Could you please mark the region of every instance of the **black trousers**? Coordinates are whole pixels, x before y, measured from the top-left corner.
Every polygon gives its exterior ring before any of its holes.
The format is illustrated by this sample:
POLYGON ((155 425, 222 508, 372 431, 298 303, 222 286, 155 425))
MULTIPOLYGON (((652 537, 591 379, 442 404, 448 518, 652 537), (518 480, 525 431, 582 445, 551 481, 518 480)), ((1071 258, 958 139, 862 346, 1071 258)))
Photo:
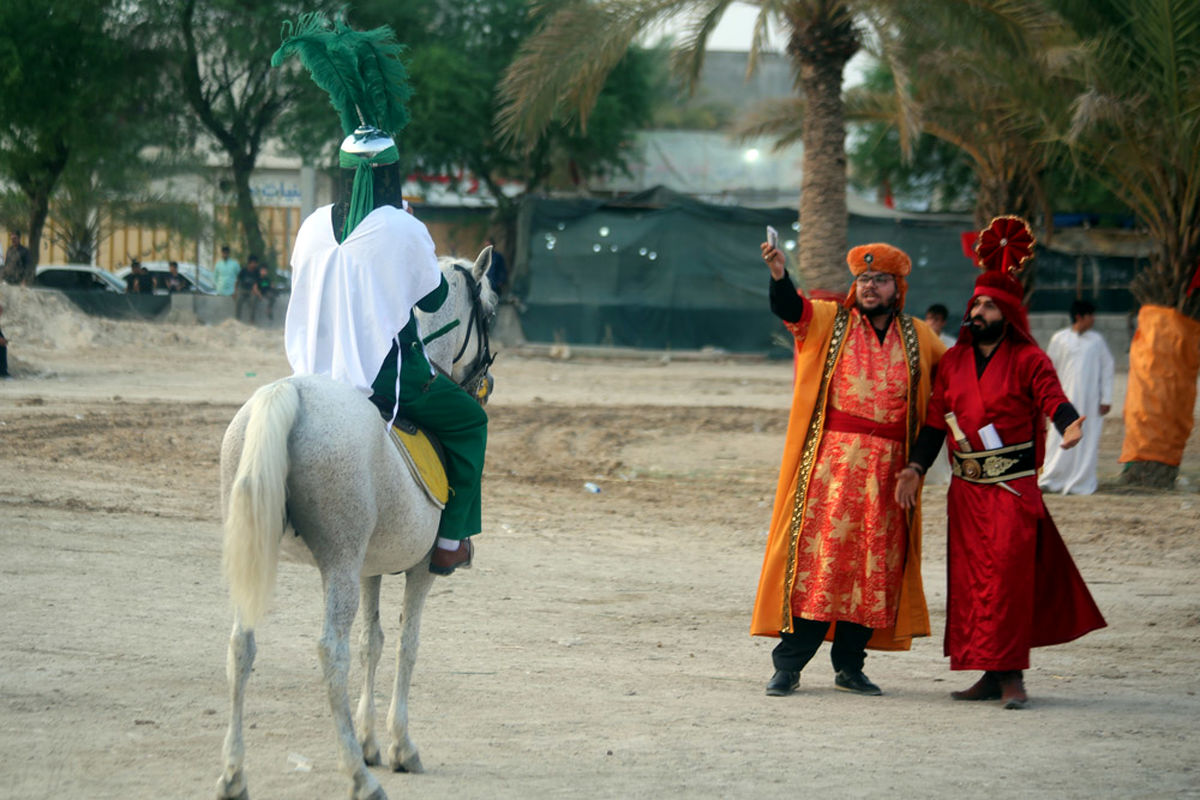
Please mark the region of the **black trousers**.
POLYGON ((7 345, 0 345, 0 376, 8 376, 7 351, 7 345))
MULTIPOLYGON (((801 671, 816 653, 824 639, 831 623, 826 621, 815 621, 794 617, 793 622, 794 633, 781 632, 780 641, 771 653, 775 670, 801 671)), ((844 621, 837 621, 831 652, 831 658, 834 670, 855 673, 862 672, 866 657, 865 647, 873 632, 871 628, 844 621)))

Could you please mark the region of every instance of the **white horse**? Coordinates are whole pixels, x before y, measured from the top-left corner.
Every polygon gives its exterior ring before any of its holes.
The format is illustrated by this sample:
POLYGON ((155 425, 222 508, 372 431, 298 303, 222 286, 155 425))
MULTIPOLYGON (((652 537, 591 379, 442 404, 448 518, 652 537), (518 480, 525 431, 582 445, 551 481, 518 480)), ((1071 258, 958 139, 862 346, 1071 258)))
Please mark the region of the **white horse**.
MULTIPOLYGON (((244 769, 243 700, 255 653, 254 627, 262 619, 272 593, 278 560, 281 555, 317 566, 323 580, 325 616, 318 650, 336 729, 341 767, 353 779, 353 800, 385 800, 386 794, 365 765, 379 765, 382 756, 375 735, 374 679, 384 639, 379 619, 379 597, 382 575, 403 572, 406 578, 397 671, 387 723, 391 738, 386 761, 394 771, 422 772, 420 757, 408 733, 407 698, 416 657, 423 604, 435 576, 427 569, 441 514, 410 473, 373 404, 355 388, 318 375, 286 378, 260 388, 233 418, 223 440, 221 458, 224 564, 236 613, 226 661, 232 712, 223 750, 224 770, 217 784, 218 799, 249 798, 244 769), (361 601, 364 614, 360 653, 365 675, 355 721, 351 719, 348 690, 349 632, 361 601)), ((450 287, 446 301, 437 312, 417 315, 425 336, 459 322, 426 348, 431 362, 461 384, 476 384, 490 361, 486 323, 497 301, 484 276, 491 262, 490 246, 473 263, 442 258, 438 263, 450 287)))

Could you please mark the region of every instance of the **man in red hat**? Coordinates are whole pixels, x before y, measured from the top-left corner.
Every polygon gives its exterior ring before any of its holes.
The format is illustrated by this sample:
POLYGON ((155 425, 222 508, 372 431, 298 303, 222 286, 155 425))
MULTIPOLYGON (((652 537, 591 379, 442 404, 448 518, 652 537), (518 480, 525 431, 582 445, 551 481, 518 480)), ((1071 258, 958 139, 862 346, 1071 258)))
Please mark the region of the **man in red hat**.
POLYGON ((929 622, 920 575, 920 509, 905 512, 891 500, 896 473, 906 462, 930 394, 932 369, 946 348, 925 323, 902 313, 911 261, 905 253, 885 243, 854 247, 846 257, 854 279, 844 304, 800 296, 786 274, 784 254, 767 242, 761 251, 771 273, 770 305, 793 335, 796 343, 796 381, 772 519, 750 633, 781 638, 772 655, 775 671, 766 688, 768 696, 788 695, 798 686, 800 673, 825 639, 831 637, 836 689, 866 695, 882 694, 863 672, 865 649, 909 649, 912 637, 929 635, 929 622))
POLYGON ((1036 481, 1044 450, 1044 417, 1049 417, 1062 435, 1062 448, 1073 447, 1080 440, 1083 421, 1062 391, 1052 363, 1032 337, 1023 301, 1023 287, 1014 274, 1032 254, 1033 240, 1023 219, 1001 216, 979 236, 978 262, 985 270, 978 279, 958 341, 941 359, 925 421, 908 464, 897 474, 896 499, 904 508, 913 508, 919 495, 921 477, 932 462, 949 430, 953 475, 948 494, 948 589, 945 649, 953 670, 985 670, 982 678, 967 690, 951 693, 955 700, 1000 700, 1005 708, 1020 709, 1029 703, 1022 680, 1031 648, 1067 642, 1105 625, 1045 506, 1036 481))

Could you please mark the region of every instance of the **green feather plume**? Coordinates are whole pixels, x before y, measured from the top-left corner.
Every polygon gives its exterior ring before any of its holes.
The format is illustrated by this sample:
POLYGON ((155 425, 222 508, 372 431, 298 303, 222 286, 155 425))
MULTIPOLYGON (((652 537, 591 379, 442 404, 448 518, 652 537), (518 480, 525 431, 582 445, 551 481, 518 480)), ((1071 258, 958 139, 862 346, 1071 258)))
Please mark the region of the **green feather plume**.
POLYGON ((341 16, 332 22, 321 12, 302 14, 296 23, 287 20, 283 25, 282 44, 272 57, 271 65, 276 68, 296 52, 316 84, 329 94, 331 103, 339 115, 344 134, 348 135, 361 125, 371 125, 394 136, 406 125, 409 118, 405 105, 411 94, 406 70, 400 58, 405 49, 396 40, 394 32, 386 26, 366 31, 354 31, 341 16))

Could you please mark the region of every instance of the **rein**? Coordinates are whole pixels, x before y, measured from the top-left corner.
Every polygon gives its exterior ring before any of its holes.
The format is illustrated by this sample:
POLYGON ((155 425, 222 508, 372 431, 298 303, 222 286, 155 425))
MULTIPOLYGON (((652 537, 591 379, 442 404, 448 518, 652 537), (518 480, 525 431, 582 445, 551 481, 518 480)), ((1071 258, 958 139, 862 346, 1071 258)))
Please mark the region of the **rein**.
POLYGON ((474 330, 480 343, 467 375, 459 384, 466 391, 473 397, 482 402, 487 397, 480 398, 479 392, 487 377, 487 372, 496 357, 490 350, 488 327, 484 319, 480 284, 476 282, 470 271, 456 263, 453 268, 464 276, 470 289, 471 301, 471 310, 462 344, 452 362, 452 366, 459 363, 467 349, 474 330))

